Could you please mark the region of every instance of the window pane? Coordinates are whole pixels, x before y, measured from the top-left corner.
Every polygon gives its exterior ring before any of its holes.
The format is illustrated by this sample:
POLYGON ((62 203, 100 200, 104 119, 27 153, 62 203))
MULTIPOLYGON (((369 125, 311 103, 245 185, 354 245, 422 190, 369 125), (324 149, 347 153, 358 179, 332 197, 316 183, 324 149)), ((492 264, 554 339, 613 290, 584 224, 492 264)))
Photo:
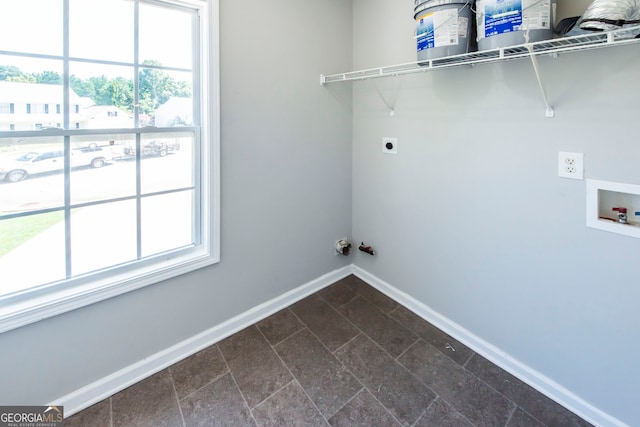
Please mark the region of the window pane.
POLYGON ((63 5, 62 0, 21 0, 15 1, 3 0, 0 16, 0 39, 2 46, 1 50, 16 51, 30 53, 57 55, 62 55, 63 38, 61 25, 63 5))
POLYGON ((71 221, 71 250, 72 272, 73 276, 113 266, 136 259, 137 251, 136 204, 135 200, 109 203, 72 210, 71 221))
POLYGON ((72 150, 72 164, 74 168, 71 174, 71 200, 73 204, 131 196, 135 195, 136 189, 136 174, 135 157, 132 162, 130 157, 123 158, 123 148, 131 141, 135 140, 135 135, 93 135, 95 136, 75 137, 71 138, 72 150))
POLYGON ((70 26, 70 56, 78 58, 88 58, 132 63, 134 59, 133 55, 134 49, 134 3, 130 1, 116 0, 69 0, 70 26))
POLYGON ((134 98, 133 67, 113 66, 75 62, 70 62, 70 84, 71 88, 70 123, 70 128, 76 128, 75 123, 79 123, 77 128, 84 129, 97 129, 130 128, 134 127, 134 98))
POLYGON ((64 206, 64 178, 63 174, 64 164, 63 150, 64 148, 62 138, 56 137, 48 138, 12 138, 0 139, 0 215, 44 209, 64 206))
POLYGON ((48 60, 32 58, 23 58, 14 56, 0 55, 0 131, 19 130, 36 130, 61 127, 56 125, 63 121, 62 115, 56 112, 56 105, 63 103, 62 68, 62 61, 48 60))
POLYGON ((191 69, 193 64, 192 52, 193 48, 192 36, 193 32, 192 27, 193 12, 184 11, 177 9, 160 8, 153 5, 140 3, 140 29, 139 33, 140 47, 140 62, 178 68, 191 69))
POLYGON ((142 117, 143 113, 151 118, 151 124, 157 127, 170 127, 193 126, 192 72, 172 72, 150 68, 142 68, 139 77, 139 94, 141 118, 141 126, 144 126, 142 117))
POLYGON ((175 134, 177 135, 156 134, 158 135, 145 135, 142 139, 141 144, 143 148, 143 160, 141 164, 141 186, 143 194, 192 187, 194 183, 193 135, 175 134))
POLYGON ((142 198, 142 256, 148 256, 186 246, 194 243, 194 191, 189 191, 142 198))
POLYGON ((7 294, 64 279, 65 275, 65 241, 64 212, 59 211, 8 219, 0 219, 0 269, 2 276, 0 283, 0 293, 7 294))

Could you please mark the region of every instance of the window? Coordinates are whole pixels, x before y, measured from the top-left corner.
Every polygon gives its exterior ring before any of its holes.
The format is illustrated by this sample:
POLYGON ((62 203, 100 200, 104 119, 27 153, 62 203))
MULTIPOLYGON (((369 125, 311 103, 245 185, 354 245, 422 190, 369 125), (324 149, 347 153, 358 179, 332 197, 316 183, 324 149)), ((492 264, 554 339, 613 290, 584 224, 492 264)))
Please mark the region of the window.
POLYGON ((12 103, 4 103, 0 102, 0 114, 14 114, 14 104, 12 103))
POLYGON ((0 5, 0 66, 21 78, 0 80, 0 105, 7 104, 9 95, 34 118, 24 117, 17 131, 0 117, 0 133, 0 186, 0 278, 0 332, 218 262, 219 231, 218 169, 219 110, 217 48, 217 31, 209 31, 209 26, 217 26, 218 0, 22 0, 11 4, 11 19, 3 19, 0 5), (37 114, 49 114, 49 104, 56 105, 56 127, 37 114), (36 26, 49 36, 43 39, 20 30, 36 26))
POLYGON ((9 127, 11 131, 15 130, 15 124, 10 124, 9 127))

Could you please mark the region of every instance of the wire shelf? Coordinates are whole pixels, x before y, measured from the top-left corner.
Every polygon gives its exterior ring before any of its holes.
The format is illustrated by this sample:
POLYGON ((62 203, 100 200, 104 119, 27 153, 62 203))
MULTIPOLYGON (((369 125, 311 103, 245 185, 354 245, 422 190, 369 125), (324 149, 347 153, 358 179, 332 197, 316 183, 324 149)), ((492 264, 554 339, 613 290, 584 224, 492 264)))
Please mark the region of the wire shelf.
POLYGON ((514 59, 579 51, 636 43, 640 42, 640 38, 634 38, 640 34, 640 25, 609 31, 585 34, 536 42, 508 47, 475 52, 424 61, 420 61, 355 71, 320 76, 321 84, 370 79, 417 73, 446 68, 487 63, 501 62, 514 59))

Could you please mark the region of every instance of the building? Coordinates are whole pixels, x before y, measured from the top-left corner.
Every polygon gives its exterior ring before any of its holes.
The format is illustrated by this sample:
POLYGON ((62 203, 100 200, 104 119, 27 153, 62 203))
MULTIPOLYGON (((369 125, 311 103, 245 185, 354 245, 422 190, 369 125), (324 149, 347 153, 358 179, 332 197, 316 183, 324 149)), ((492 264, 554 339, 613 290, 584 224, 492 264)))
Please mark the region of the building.
MULTIPOLYGON (((63 95, 63 85, 28 83, 0 81, 0 131, 13 131, 36 130, 48 128, 61 128, 63 119, 61 107, 63 95)), ((74 91, 70 90, 70 102, 72 110, 70 114, 70 127, 78 129, 89 128, 120 128, 133 126, 133 119, 132 115, 114 106, 96 106, 90 98, 78 96, 74 91)))

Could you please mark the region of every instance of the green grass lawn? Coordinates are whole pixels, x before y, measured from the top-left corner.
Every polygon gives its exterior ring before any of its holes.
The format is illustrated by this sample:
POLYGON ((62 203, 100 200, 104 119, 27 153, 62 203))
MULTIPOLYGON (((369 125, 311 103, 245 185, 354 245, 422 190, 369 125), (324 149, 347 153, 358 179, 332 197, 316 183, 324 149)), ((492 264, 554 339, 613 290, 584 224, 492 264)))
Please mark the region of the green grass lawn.
POLYGON ((16 218, 0 221, 0 257, 11 251, 20 245, 25 242, 54 225, 64 220, 64 211, 57 211, 44 214, 16 218))

